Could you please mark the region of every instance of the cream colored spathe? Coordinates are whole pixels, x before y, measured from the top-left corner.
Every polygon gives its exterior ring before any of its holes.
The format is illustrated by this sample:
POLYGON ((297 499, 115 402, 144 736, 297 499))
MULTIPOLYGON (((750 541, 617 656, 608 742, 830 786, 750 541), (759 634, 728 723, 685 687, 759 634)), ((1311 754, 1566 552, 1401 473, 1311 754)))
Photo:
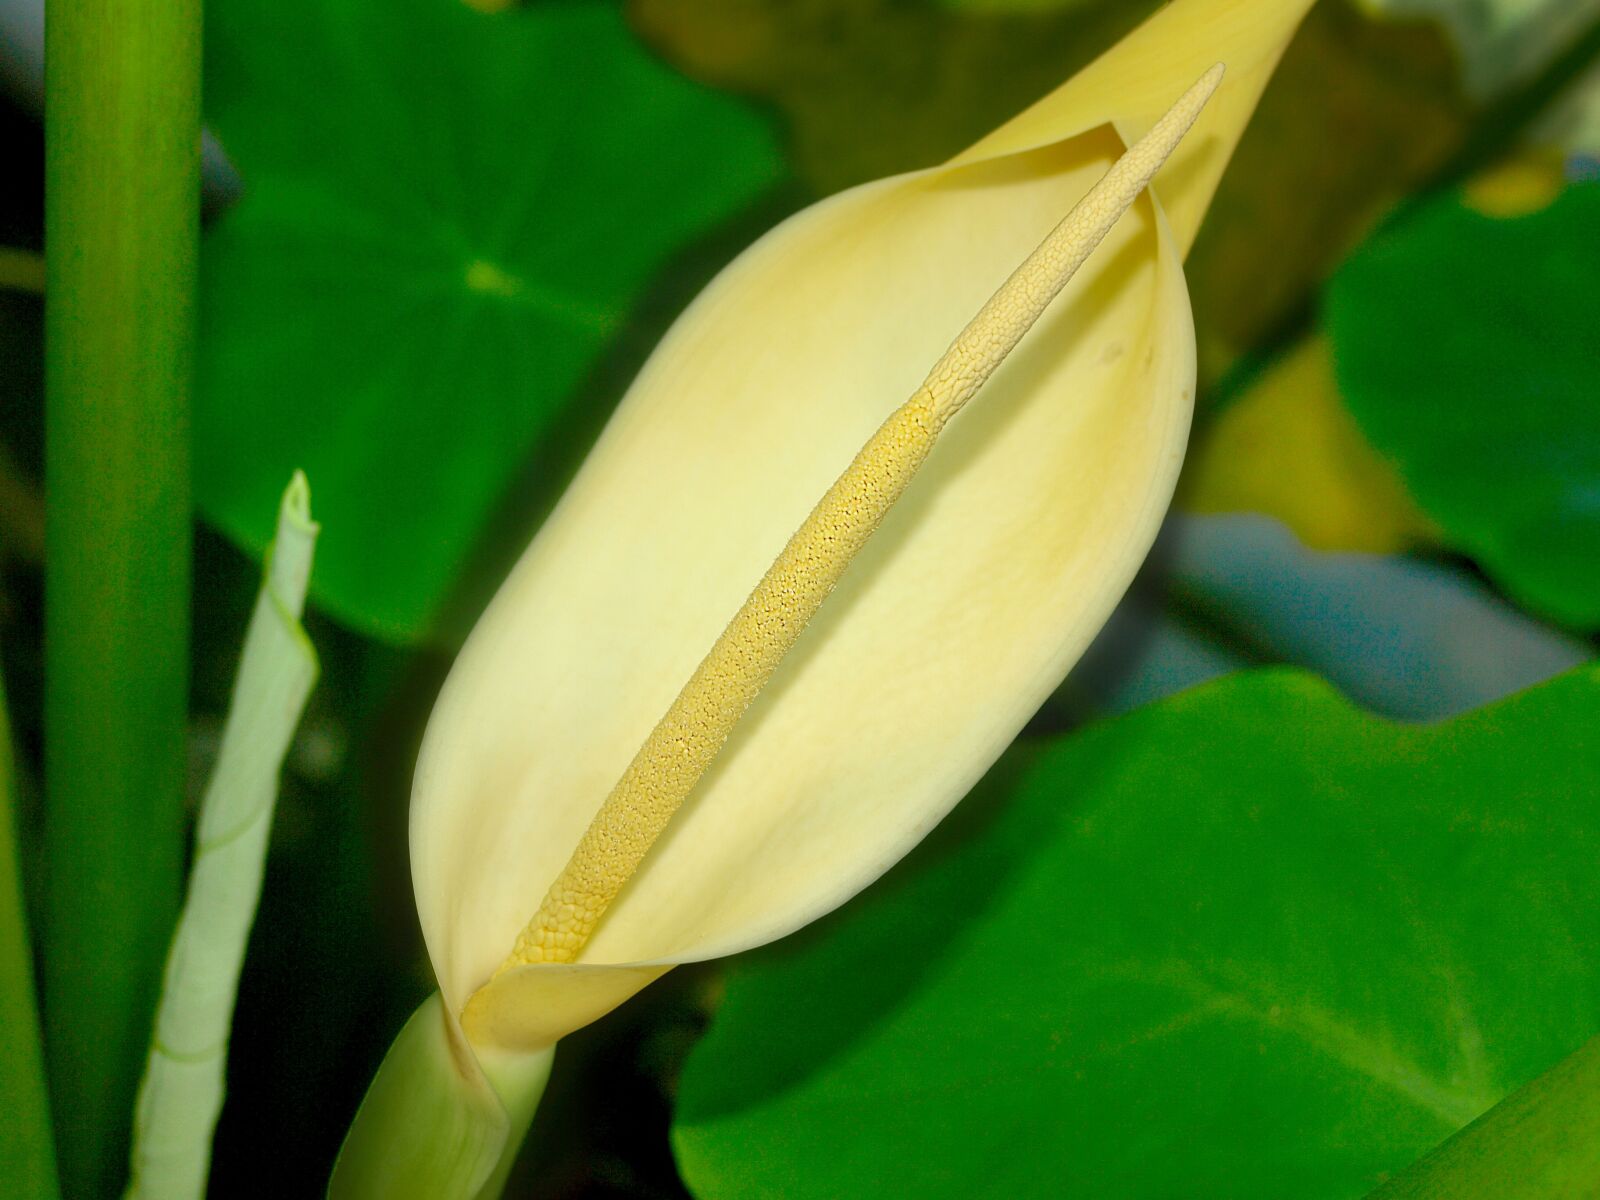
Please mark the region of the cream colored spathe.
POLYGON ((463 651, 428 730, 413 800, 412 847, 419 911, 448 1012, 455 1016, 494 972, 637 748, 813 504, 1011 270, 1182 90, 1221 57, 1229 75, 1185 144, 1141 200, 934 449, 929 461, 738 727, 705 779, 603 919, 577 962, 509 970, 473 1006, 472 1043, 534 1051, 618 1003, 674 963, 727 953, 777 937, 842 902, 898 859, 982 774, 1092 638, 1143 558, 1169 497, 1186 438, 1193 383, 1193 339, 1180 262, 1231 149, 1303 5, 1259 0, 1179 0, 1051 96, 946 166, 861 187, 802 213, 743 254, 692 306, 652 357, 580 474, 463 651))
MULTIPOLYGON (((719 754, 743 717, 931 454, 945 426, 976 395, 1147 186, 1190 128, 1225 73, 1219 63, 1191 87, 1142 139, 1127 151, 1007 279, 954 340, 910 398, 888 416, 811 510, 697 667, 602 803, 578 845, 494 977, 524 966, 575 962, 603 917, 719 754)), ((492 1003, 493 990, 486 985, 468 1004, 464 1020, 472 1026, 479 1004, 492 1003)))
POLYGON ((857 188, 797 215, 746 252, 701 295, 652 356, 580 474, 475 631, 447 685, 427 732, 413 796, 412 854, 419 913, 440 988, 397 1037, 348 1136, 329 1189, 336 1198, 495 1196, 542 1089, 555 1040, 620 1003, 676 963, 723 954, 778 937, 840 903, 891 866, 979 777, 1080 654, 1132 577, 1169 500, 1189 426, 1195 348, 1181 263, 1232 149, 1308 0, 1177 0, 1090 67, 948 165, 857 188), (555 939, 577 961, 502 964, 636 753, 812 508, 1001 283, 1168 105, 1220 59, 1228 74, 1176 155, 963 412, 948 423, 905 492, 740 720, 715 722, 733 731, 658 841, 625 827, 625 840, 648 849, 589 937, 555 939))

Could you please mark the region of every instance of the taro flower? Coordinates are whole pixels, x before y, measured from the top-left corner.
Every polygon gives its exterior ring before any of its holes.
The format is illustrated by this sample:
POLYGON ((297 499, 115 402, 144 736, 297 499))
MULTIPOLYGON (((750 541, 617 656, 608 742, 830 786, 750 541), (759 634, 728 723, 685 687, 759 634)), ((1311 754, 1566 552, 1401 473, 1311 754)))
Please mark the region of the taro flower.
POLYGON ((985 772, 1085 648, 1132 579, 1170 499, 1189 427, 1196 353, 1181 263, 1232 149, 1308 0, 1177 0, 1055 92, 945 165, 861 186, 801 212, 740 256, 690 307, 651 357, 568 492, 471 636, 431 718, 415 780, 410 841, 419 914, 440 990, 395 1043, 348 1141, 332 1186, 336 1195, 488 1195, 535 1102, 556 1039, 607 1012, 676 964, 732 953, 779 937, 839 905, 900 859, 985 772))

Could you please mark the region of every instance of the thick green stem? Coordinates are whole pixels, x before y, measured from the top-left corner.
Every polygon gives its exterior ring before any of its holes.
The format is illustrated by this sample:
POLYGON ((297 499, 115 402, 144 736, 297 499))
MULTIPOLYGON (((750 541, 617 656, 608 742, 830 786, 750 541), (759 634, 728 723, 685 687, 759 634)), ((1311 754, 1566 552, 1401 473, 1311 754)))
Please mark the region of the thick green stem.
POLYGON ((1600 1037, 1596 1037, 1543 1075, 1523 1087, 1370 1196, 1367 1200, 1589 1200, 1600 1195, 1600 1037))
POLYGON ((47 461, 45 916, 42 929, 46 1048, 66 1193, 85 1197, 115 1194, 124 1172, 131 1111, 179 893, 185 765, 190 532, 189 403, 193 361, 199 198, 200 0, 48 0, 46 29, 47 461))
POLYGON ((0 685, 0 1091, 5 1097, 6 1116, 0 1122, 0 1180, 17 1200, 55 1200, 58 1194, 49 1109, 40 1044, 29 935, 14 832, 14 771, 3 685, 0 685))
POLYGON ((544 1090, 554 1056, 554 1046, 531 1054, 471 1049, 449 1017, 437 992, 415 1012, 391 1045, 344 1141, 329 1184, 327 1200, 498 1200, 544 1090))

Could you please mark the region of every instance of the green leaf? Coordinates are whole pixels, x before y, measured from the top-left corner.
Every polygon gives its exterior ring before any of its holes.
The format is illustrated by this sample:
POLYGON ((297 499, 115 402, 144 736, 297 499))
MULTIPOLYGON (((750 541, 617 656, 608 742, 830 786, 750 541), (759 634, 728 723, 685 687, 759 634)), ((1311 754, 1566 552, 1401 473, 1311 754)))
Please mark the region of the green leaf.
POLYGON ((1594 403, 1595 347, 1600 346, 1600 306, 1596 306, 1591 264, 1600 260, 1600 185, 1569 186, 1547 209, 1504 220, 1468 209, 1458 195, 1446 195, 1367 243, 1339 273, 1328 295, 1328 320, 1341 392, 1373 446, 1393 460, 1413 496, 1453 545, 1476 557, 1490 575, 1521 601, 1558 620, 1585 627, 1600 625, 1600 407, 1594 403))
POLYGON ((1368 1200, 1589 1200, 1600 1191, 1600 1040, 1599 1036, 1529 1084, 1373 1194, 1368 1200))
POLYGON ((300 622, 319 528, 310 516, 308 484, 297 472, 282 497, 264 578, 248 628, 218 759, 201 804, 187 892, 169 952, 148 1057, 136 1104, 128 1200, 199 1200, 206 1192, 213 1132, 224 1099, 227 1052, 240 971, 259 899, 281 768, 318 673, 317 656, 300 622))
POLYGON ((961 808, 938 842, 822 930, 748 962, 731 978, 725 1003, 683 1077, 674 1139, 684 1177, 702 1200, 870 1196, 1188 1196, 1312 1200, 1359 1196, 1600 1029, 1599 765, 1589 732, 1600 700, 1600 673, 1583 668, 1503 703, 1433 727, 1398 726, 1359 713, 1310 676, 1282 670, 1236 675, 1039 749, 1015 750, 961 808))
POLYGON ((20 1200, 56 1200, 59 1194, 36 999, 32 955, 14 827, 14 773, 10 730, 3 686, 0 686, 0 1094, 4 1094, 6 1114, 0 1121, 0 1181, 4 1181, 6 1194, 20 1200))
POLYGON ((331 532, 320 549, 314 600, 360 630, 403 641, 424 632, 457 577, 496 501, 594 364, 650 277, 678 247, 737 212, 779 175, 771 134, 752 112, 670 72, 634 41, 615 5, 558 0, 491 17, 452 0, 217 0, 207 12, 207 115, 246 180, 246 196, 206 237, 195 483, 202 514, 250 548, 263 547, 281 480, 298 466, 318 481, 319 509, 331 532))

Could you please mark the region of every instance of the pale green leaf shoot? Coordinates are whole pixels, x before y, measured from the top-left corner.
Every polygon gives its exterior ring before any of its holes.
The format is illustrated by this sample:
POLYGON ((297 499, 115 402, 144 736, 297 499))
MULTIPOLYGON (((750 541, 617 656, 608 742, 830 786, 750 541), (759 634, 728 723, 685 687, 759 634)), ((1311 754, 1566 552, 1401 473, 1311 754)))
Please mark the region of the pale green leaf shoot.
POLYGON ((307 479, 297 471, 282 500, 275 539, 267 557, 264 581, 249 625, 217 764, 202 800, 187 896, 171 945, 147 1063, 136 1105, 129 1200, 197 1200, 205 1193, 212 1135, 223 1100, 227 1046, 241 964, 256 910, 281 766, 318 673, 317 658, 300 622, 318 528, 310 517, 307 479))

